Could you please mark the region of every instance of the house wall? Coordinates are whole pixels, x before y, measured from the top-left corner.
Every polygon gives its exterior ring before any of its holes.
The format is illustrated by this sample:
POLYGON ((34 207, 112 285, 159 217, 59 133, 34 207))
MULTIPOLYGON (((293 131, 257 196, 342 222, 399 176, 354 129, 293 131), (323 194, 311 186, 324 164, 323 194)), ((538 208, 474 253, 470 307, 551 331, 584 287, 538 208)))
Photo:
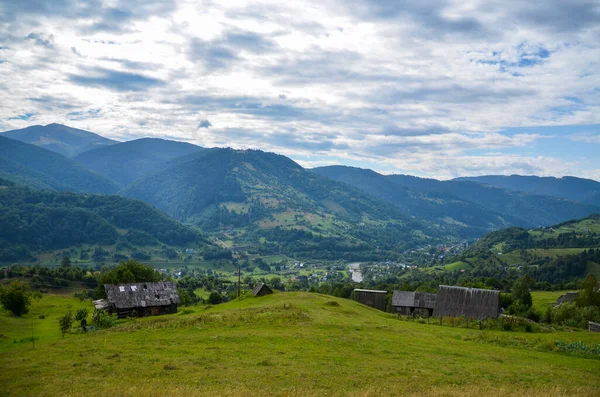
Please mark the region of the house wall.
POLYGON ((387 293, 383 292, 362 291, 356 290, 354 292, 355 300, 360 303, 378 309, 382 311, 386 311, 386 297, 387 293))
POLYGON ((177 313, 177 304, 173 304, 169 305, 162 306, 142 307, 129 308, 113 309, 109 311, 112 313, 116 313, 118 318, 124 318, 131 317, 133 312, 135 311, 138 317, 143 317, 159 315, 168 314, 172 314, 177 313))

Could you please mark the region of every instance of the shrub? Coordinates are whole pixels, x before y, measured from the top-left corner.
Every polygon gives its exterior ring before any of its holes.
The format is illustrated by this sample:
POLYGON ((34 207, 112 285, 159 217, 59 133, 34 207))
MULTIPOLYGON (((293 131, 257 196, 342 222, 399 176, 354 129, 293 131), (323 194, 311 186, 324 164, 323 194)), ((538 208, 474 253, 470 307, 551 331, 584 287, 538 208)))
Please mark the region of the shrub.
POLYGON ((22 314, 26 314, 29 310, 29 306, 31 302, 31 295, 27 288, 27 286, 21 281, 16 280, 11 283, 8 288, 4 288, 0 287, 0 302, 3 307, 11 312, 15 315, 20 317, 22 314))

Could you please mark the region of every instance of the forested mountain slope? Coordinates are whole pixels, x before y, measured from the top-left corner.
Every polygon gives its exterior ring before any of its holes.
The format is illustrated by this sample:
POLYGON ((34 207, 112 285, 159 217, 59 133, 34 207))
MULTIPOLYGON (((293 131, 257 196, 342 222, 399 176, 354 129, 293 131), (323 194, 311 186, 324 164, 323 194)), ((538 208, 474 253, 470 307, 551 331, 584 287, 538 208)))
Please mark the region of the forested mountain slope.
POLYGON ((80 153, 102 146, 111 145, 118 142, 107 138, 106 138, 91 132, 74 128, 59 124, 53 123, 45 126, 39 125, 32 126, 22 129, 7 131, 0 134, 2 136, 38 146, 59 153, 68 157, 72 157, 80 153))
POLYGON ((0 262, 20 260, 29 257, 36 252, 68 248, 84 244, 97 245, 109 245, 120 243, 137 246, 165 244, 177 246, 202 243, 205 239, 197 229, 182 225, 156 209, 142 202, 117 196, 107 196, 36 190, 20 186, 8 181, 0 179, 0 257, 0 262))
POLYGON ((551 224, 585 216, 600 211, 600 207, 548 196, 534 195, 502 189, 467 181, 442 181, 403 175, 380 175, 370 170, 341 166, 330 166, 312 169, 317 173, 348 184, 367 192, 407 210, 416 215, 426 217, 449 217, 458 222, 481 230, 487 227, 487 231, 509 225, 528 227, 551 224))
POLYGON ((492 230, 505 227, 518 221, 516 218, 506 217, 474 203, 443 192, 430 191, 422 188, 420 190, 407 188, 396 183, 390 178, 370 170, 343 166, 328 166, 311 169, 315 173, 352 186, 397 206, 409 214, 442 223, 454 225, 463 235, 471 237, 478 237, 492 230))
POLYGON ((93 172, 88 170, 78 163, 55 152, 33 145, 0 136, 0 177, 19 183, 38 188, 51 189, 61 191, 71 191, 104 194, 116 193, 119 187, 113 182, 93 172))
POLYGON ((552 177, 525 176, 517 175, 504 176, 500 175, 487 175, 489 176, 467 177, 456 178, 455 181, 470 181, 497 187, 539 195, 553 196, 596 205, 600 205, 600 182, 593 180, 568 176, 560 178, 552 177))
MULTIPOLYGON (((440 238, 450 239, 456 233, 451 228, 417 220, 406 215, 401 210, 346 185, 331 180, 304 169, 287 157, 255 150, 213 149, 209 151, 189 156, 186 162, 176 162, 173 167, 135 183, 122 192, 125 196, 143 200, 163 210, 177 219, 194 222, 206 230, 213 231, 240 228, 245 229, 236 231, 236 242, 254 237, 263 237, 270 241, 281 239, 288 240, 309 240, 335 238, 338 243, 343 241, 345 251, 362 250, 372 250, 377 246, 388 249, 397 249, 440 238)), ((320 245, 319 241, 308 245, 314 247, 320 245)))
POLYGON ((203 150, 203 148, 188 143, 152 138, 143 138, 135 140, 98 148, 79 154, 74 159, 90 169, 124 186, 144 176, 152 174, 164 169, 169 161, 198 151, 203 150))

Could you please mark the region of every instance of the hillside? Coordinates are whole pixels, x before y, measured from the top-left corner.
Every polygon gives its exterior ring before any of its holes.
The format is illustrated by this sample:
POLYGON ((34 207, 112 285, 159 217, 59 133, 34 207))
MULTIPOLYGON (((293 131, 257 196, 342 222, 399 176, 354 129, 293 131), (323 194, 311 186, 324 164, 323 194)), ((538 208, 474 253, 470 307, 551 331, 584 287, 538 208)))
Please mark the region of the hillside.
POLYGON ((177 246, 201 244, 204 239, 197 230, 182 225, 145 203, 116 196, 87 195, 36 190, 20 186, 0 179, 0 262, 8 262, 31 259, 40 253, 56 250, 85 246, 122 246, 115 251, 133 252, 139 247, 152 246, 159 247, 163 244, 177 246))
POLYGON ((415 190, 402 186, 389 177, 377 173, 371 170, 342 166, 329 166, 311 169, 311 171, 334 180, 348 184, 380 199, 395 205, 411 215, 451 225, 457 228, 464 237, 478 237, 492 230, 502 228, 515 223, 518 219, 501 215, 474 203, 443 192, 429 191, 425 187, 415 190))
POLYGON ((122 192, 125 196, 145 201, 163 210, 177 219, 196 223, 207 231, 220 231, 226 233, 222 238, 230 240, 234 244, 248 244, 256 248, 260 240, 263 248, 274 252, 286 245, 295 252, 337 251, 343 253, 374 250, 376 245, 385 250, 401 249, 428 241, 453 237, 453 232, 428 222, 413 219, 392 206, 348 186, 320 176, 304 169, 287 157, 260 151, 238 151, 230 149, 213 149, 188 157, 186 162, 177 162, 171 168, 137 182, 122 192), (295 241, 303 243, 292 248, 288 244, 295 241), (270 247, 261 240, 279 244, 270 247))
POLYGON ((348 300, 310 293, 281 293, 259 298, 251 298, 210 307, 190 307, 179 314, 126 321, 106 331, 67 335, 62 340, 56 321, 70 303, 80 308, 79 300, 48 295, 32 306, 32 314, 20 319, 0 311, 0 325, 3 335, 0 341, 0 369, 0 381, 7 396, 20 395, 52 396, 59 395, 118 396, 275 396, 526 396, 596 396, 600 388, 600 359, 559 352, 558 341, 594 346, 599 343, 598 335, 590 332, 549 332, 541 333, 507 332, 440 325, 435 319, 431 324, 396 319, 393 315, 381 312, 348 300), (17 342, 31 335, 31 325, 39 339, 34 350, 28 341, 17 342), (38 317, 42 312, 47 316, 42 321, 38 317))
POLYGON ((50 189, 60 191, 70 191, 105 194, 115 193, 119 188, 115 183, 95 173, 88 170, 78 163, 55 152, 37 146, 0 136, 0 177, 22 184, 38 188, 50 189))
POLYGON ((528 229, 514 227, 493 232, 485 236, 466 250, 455 260, 463 263, 474 273, 478 273, 499 279, 507 274, 507 271, 517 271, 531 275, 538 281, 546 281, 553 284, 559 280, 574 279, 592 273, 600 276, 600 214, 595 214, 582 219, 569 221, 546 228, 528 229))
POLYGON ((78 129, 59 124, 53 123, 44 126, 40 125, 35 125, 22 129, 7 131, 0 134, 0 136, 13 139, 38 146, 58 153, 68 157, 72 157, 80 153, 102 146, 111 145, 117 142, 88 131, 78 129))
POLYGON ((596 205, 600 205, 600 182, 593 180, 567 176, 562 178, 513 175, 508 176, 498 175, 487 175, 489 176, 469 177, 456 178, 457 181, 470 181, 497 187, 539 195, 553 196, 596 205))
POLYGON ((204 149, 188 143, 152 138, 143 138, 135 140, 98 148, 78 154, 74 159, 89 169, 114 181, 123 186, 128 185, 136 180, 164 169, 169 161, 204 149))
POLYGON ((391 175, 387 177, 399 185, 409 188, 448 194, 478 205, 488 210, 501 215, 509 224, 524 227, 530 227, 545 226, 577 218, 581 218, 600 211, 600 206, 585 204, 560 198, 518 192, 502 189, 467 181, 440 181, 432 179, 427 179, 403 175, 391 175))

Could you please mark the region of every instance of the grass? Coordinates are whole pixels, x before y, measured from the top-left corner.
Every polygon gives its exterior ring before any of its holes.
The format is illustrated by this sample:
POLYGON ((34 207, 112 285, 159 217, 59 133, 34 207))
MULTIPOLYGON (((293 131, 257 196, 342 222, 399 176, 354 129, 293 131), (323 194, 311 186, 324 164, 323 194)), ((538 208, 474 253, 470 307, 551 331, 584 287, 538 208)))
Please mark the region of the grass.
POLYGON ((455 262, 448 264, 444 265, 445 270, 450 271, 467 270, 472 268, 472 266, 468 263, 461 261, 457 261, 459 262, 455 262))
POLYGON ((58 326, 58 318, 66 313, 70 304, 74 315, 78 308, 84 307, 88 309, 91 318, 93 307, 89 301, 85 301, 81 302, 79 299, 63 295, 44 294, 42 299, 38 302, 33 300, 29 309, 29 313, 20 318, 14 316, 9 312, 0 307, 0 351, 11 350, 24 346, 31 347, 31 343, 14 343, 15 340, 19 341, 24 338, 32 336, 32 324, 33 326, 33 334, 41 343, 55 341, 61 339, 61 333, 58 326), (45 318, 39 319, 42 314, 45 318))
POLYGON ((537 310, 540 313, 544 313, 548 306, 555 303, 558 298, 564 294, 568 292, 574 292, 572 291, 534 291, 531 292, 533 303, 533 308, 537 310))
POLYGON ((430 395, 447 396, 569 396, 573 395, 594 396, 600 392, 600 360, 558 352, 555 341, 582 342, 589 345, 600 343, 600 335, 585 331, 535 334, 467 329, 405 321, 351 301, 317 294, 301 293, 277 293, 263 298, 249 298, 208 308, 194 307, 189 314, 148 318, 130 321, 107 331, 42 340, 34 350, 24 344, 12 345, 0 354, 0 380, 3 395, 53 396, 58 395, 181 396, 185 395, 258 396, 342 396, 430 395))

